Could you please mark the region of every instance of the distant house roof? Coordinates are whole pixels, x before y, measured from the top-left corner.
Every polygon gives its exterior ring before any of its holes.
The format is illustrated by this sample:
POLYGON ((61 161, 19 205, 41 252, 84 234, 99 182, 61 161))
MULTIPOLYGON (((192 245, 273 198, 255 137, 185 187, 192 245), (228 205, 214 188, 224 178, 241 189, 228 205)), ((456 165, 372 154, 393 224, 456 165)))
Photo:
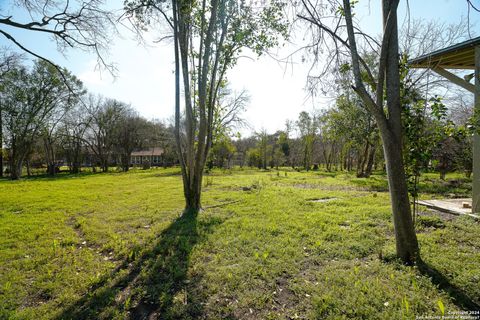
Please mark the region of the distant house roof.
POLYGON ((475 47, 480 45, 480 37, 478 37, 433 52, 416 58, 409 61, 410 66, 417 68, 429 68, 437 66, 446 69, 475 69, 475 47))
POLYGON ((150 148, 142 150, 133 151, 131 155, 132 156, 160 156, 162 155, 164 151, 163 148, 157 147, 153 147, 155 148, 150 148))

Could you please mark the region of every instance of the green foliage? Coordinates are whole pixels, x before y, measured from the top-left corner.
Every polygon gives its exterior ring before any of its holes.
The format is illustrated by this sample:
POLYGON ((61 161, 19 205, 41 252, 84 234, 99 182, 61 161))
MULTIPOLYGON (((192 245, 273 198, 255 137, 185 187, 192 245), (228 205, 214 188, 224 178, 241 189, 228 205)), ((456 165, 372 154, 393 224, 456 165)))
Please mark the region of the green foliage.
POLYGON ((418 223, 420 227, 425 228, 443 228, 445 227, 445 223, 444 222, 441 218, 434 216, 420 216, 418 219, 418 223))
POLYGON ((421 94, 412 84, 408 74, 407 57, 404 55, 401 62, 401 80, 402 117, 404 132, 404 143, 403 150, 406 175, 409 191, 414 199, 418 198, 419 194, 418 183, 421 173, 430 169, 433 163, 443 176, 446 172, 454 170, 455 146, 451 143, 455 142, 451 137, 457 134, 457 129, 447 116, 447 108, 440 97, 435 95, 426 101, 421 94))
POLYGON ((379 134, 373 117, 371 113, 367 111, 362 102, 354 94, 350 88, 346 88, 337 98, 334 106, 320 117, 321 135, 322 142, 326 145, 330 145, 332 150, 335 145, 341 145, 341 153, 344 158, 351 154, 357 154, 357 163, 364 164, 363 167, 357 166, 360 171, 356 173, 360 176, 368 176, 367 169, 367 159, 371 153, 375 153, 375 148, 379 143, 379 134))
POLYGON ((235 153, 236 149, 232 142, 230 138, 226 136, 222 136, 218 139, 217 139, 213 145, 209 156, 208 165, 210 169, 214 166, 219 168, 223 168, 227 165, 228 161, 235 153))
POLYGON ((60 71, 49 63, 39 59, 30 69, 18 64, 14 66, 2 77, 2 115, 4 134, 3 139, 9 151, 13 179, 20 178, 23 161, 32 150, 36 139, 41 135, 46 136, 59 121, 62 115, 72 108, 77 101, 85 92, 81 81, 64 69, 60 71))
POLYGON ((262 166, 262 158, 260 152, 261 151, 257 148, 252 148, 247 151, 247 162, 248 166, 252 167, 256 167, 261 168, 262 166))
POLYGON ((300 137, 302 144, 303 166, 307 171, 311 169, 313 153, 313 149, 314 143, 317 137, 317 133, 319 128, 318 123, 318 117, 315 115, 311 115, 307 112, 303 111, 299 115, 299 117, 296 123, 298 128, 300 132, 300 137))

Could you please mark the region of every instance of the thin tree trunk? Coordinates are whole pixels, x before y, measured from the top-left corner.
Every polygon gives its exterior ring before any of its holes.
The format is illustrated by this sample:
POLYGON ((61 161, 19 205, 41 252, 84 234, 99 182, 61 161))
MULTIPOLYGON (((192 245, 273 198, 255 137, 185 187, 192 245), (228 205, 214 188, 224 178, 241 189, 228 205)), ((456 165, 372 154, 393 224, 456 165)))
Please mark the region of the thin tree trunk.
POLYGON ((356 154, 356 173, 357 177, 361 177, 362 171, 362 166, 363 158, 360 152, 357 149, 356 154))
POLYGON ((32 176, 30 162, 30 160, 26 160, 26 166, 27 172, 27 176, 30 177, 32 176))
POLYGON ((376 144, 374 143, 370 149, 368 160, 365 172, 365 176, 368 177, 372 174, 372 171, 375 157, 376 149, 376 144))
POLYGON ((410 264, 415 262, 419 257, 419 248, 413 225, 402 155, 402 132, 400 94, 400 80, 399 71, 397 14, 398 0, 382 0, 383 10, 384 34, 381 47, 376 100, 373 100, 365 88, 360 71, 359 54, 357 50, 350 4, 350 0, 344 0, 344 10, 352 62, 352 68, 355 80, 355 90, 375 117, 382 139, 387 171, 395 232, 397 256, 405 263, 410 264), (383 108, 384 88, 385 88, 388 113, 388 119, 383 108))
POLYGON ((370 149, 370 143, 371 142, 367 141, 365 147, 364 153, 362 159, 361 169, 361 173, 362 177, 366 177, 366 166, 368 161, 368 157, 370 149))
POLYGON ((190 195, 189 171, 187 169, 187 161, 184 156, 180 132, 180 96, 181 92, 180 85, 180 55, 179 20, 179 10, 177 1, 173 1, 172 6, 173 19, 174 39, 175 70, 175 123, 174 132, 177 151, 182 174, 184 196, 186 203, 186 211, 190 206, 189 200, 191 200, 190 195))
POLYGON ((52 144, 49 138, 48 137, 44 137, 44 146, 45 154, 47 165, 47 174, 53 177, 56 173, 55 156, 52 144))
POLYGON ((80 146, 81 145, 77 144, 73 152, 72 159, 71 173, 72 173, 76 174, 80 172, 80 161, 79 157, 80 151, 80 146))

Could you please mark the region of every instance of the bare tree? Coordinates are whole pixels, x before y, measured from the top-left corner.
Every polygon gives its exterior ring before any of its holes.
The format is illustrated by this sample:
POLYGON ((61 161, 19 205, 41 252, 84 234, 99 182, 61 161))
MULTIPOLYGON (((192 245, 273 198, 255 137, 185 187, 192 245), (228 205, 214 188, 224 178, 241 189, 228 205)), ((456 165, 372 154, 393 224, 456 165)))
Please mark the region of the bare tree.
POLYGON ((39 134, 40 134, 45 154, 45 159, 47 163, 47 174, 53 176, 57 173, 57 165, 56 156, 57 152, 56 148, 58 144, 57 142, 61 137, 60 133, 58 129, 62 121, 66 116, 78 103, 85 92, 81 81, 66 71, 63 72, 64 81, 68 81, 62 92, 51 93, 58 95, 53 103, 56 105, 53 111, 40 125, 41 126, 39 134))
POLYGON ((231 135, 234 129, 246 128, 250 126, 242 116, 246 109, 246 108, 250 101, 250 97, 247 91, 243 90, 239 92, 233 92, 226 88, 225 88, 220 91, 218 104, 214 114, 213 132, 214 138, 223 135, 231 135))
POLYGON ((130 166, 130 160, 132 152, 136 149, 145 146, 148 135, 146 131, 152 126, 147 120, 141 117, 129 106, 127 106, 120 116, 120 118, 114 129, 115 133, 114 144, 117 151, 120 157, 120 163, 123 171, 128 171, 130 166))
POLYGON ((83 151, 85 151, 85 138, 86 132, 90 125, 91 117, 86 113, 85 106, 82 102, 79 102, 68 112, 62 120, 58 132, 61 141, 60 145, 65 155, 70 172, 75 174, 80 172, 81 168, 81 159, 83 151))
POLYGON ((85 141, 89 148, 95 155, 103 172, 107 172, 114 153, 114 148, 117 142, 116 141, 115 129, 119 126, 125 111, 126 105, 118 101, 111 99, 105 99, 100 96, 89 95, 87 105, 87 110, 89 117, 89 127, 86 133, 86 137, 85 141))
POLYGON ((47 58, 30 49, 29 46, 18 41, 7 28, 18 29, 51 36, 56 43, 59 52, 63 52, 69 48, 78 48, 95 53, 97 57, 99 65, 106 68, 111 72, 115 71, 113 66, 104 60, 105 51, 110 40, 110 31, 114 31, 114 24, 115 18, 112 12, 103 8, 103 1, 99 0, 75 1, 23 0, 25 1, 15 1, 15 5, 23 8, 32 20, 25 22, 12 16, 6 15, 2 12, 5 8, 3 5, 0 9, 0 34, 21 50, 37 58, 48 62, 57 67, 58 71, 62 71, 57 65, 47 58))

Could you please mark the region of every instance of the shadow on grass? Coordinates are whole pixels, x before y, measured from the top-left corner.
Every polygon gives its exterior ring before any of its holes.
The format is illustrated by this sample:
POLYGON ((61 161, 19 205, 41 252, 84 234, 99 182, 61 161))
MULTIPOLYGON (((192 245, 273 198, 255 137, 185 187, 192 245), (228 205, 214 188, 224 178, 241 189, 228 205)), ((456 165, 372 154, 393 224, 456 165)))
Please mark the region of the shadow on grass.
POLYGON ((97 283, 83 298, 66 308, 56 319, 108 319, 120 317, 127 315, 131 319, 182 319, 197 318, 202 312, 202 290, 195 288, 202 276, 198 275, 187 276, 190 262, 190 253, 199 240, 199 234, 208 233, 223 220, 211 218, 198 224, 196 212, 185 212, 174 221, 170 226, 158 235, 158 239, 149 249, 139 253, 137 258, 131 258, 132 262, 125 261, 116 269, 97 283))
POLYGON ((471 179, 464 178, 452 179, 443 180, 434 178, 428 178, 428 177, 419 182, 419 192, 424 193, 435 194, 444 196, 450 198, 453 196, 456 197, 471 197, 472 188, 472 184, 471 179))
POLYGON ((351 182, 355 185, 370 191, 383 192, 387 192, 389 191, 388 182, 384 177, 378 177, 372 176, 368 178, 355 178, 351 179, 351 182))
POLYGON ((64 171, 57 173, 53 176, 46 173, 33 174, 30 176, 23 176, 18 180, 11 180, 9 176, 0 177, 0 181, 54 181, 58 180, 59 181, 73 179, 83 179, 88 178, 93 176, 112 175, 126 175, 132 173, 146 173, 146 175, 142 175, 141 178, 161 177, 176 176, 181 175, 180 169, 172 171, 162 172, 155 172, 158 170, 163 170, 161 169, 150 169, 146 170, 140 169, 131 169, 127 172, 123 171, 119 171, 113 168, 110 168, 109 171, 105 172, 98 170, 94 172, 90 170, 85 170, 78 173, 71 173, 67 171, 64 171))
POLYGON ((31 181, 51 181, 60 180, 58 181, 73 179, 84 179, 89 177, 98 175, 103 173, 99 172, 95 173, 91 172, 82 172, 73 174, 68 172, 62 172, 56 174, 53 176, 49 175, 46 173, 39 174, 35 174, 30 176, 23 176, 18 180, 12 180, 8 177, 0 178, 0 181, 6 182, 31 181))
POLYGON ((423 274, 431 278, 431 281, 436 285, 442 290, 446 292, 452 299, 454 304, 460 308, 464 310, 471 311, 480 311, 480 304, 475 301, 459 288, 456 286, 450 283, 449 279, 436 269, 423 261, 417 262, 417 263, 419 271, 423 274))
MULTIPOLYGON (((162 177, 168 177, 177 176, 181 176, 181 170, 179 169, 177 170, 171 170, 164 172, 149 171, 145 171, 146 174, 141 177, 142 178, 162 177)), ((160 170, 165 170, 163 169, 157 169, 160 170)))

